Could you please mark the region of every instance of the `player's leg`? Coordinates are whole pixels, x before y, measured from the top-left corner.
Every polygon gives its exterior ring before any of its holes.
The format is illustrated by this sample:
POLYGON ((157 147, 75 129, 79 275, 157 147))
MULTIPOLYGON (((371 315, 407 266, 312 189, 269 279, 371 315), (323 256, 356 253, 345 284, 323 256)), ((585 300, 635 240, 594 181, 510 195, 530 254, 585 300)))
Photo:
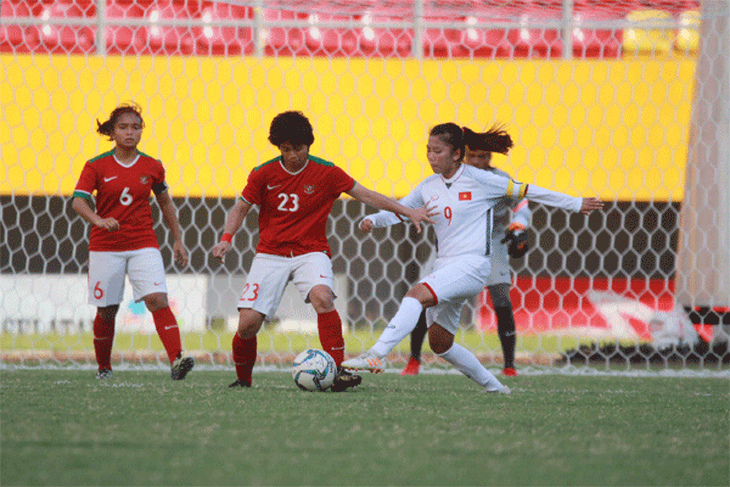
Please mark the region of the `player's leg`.
POLYGON ((273 319, 293 269, 292 259, 283 257, 264 254, 257 254, 254 258, 242 293, 238 302, 239 318, 238 329, 232 340, 232 356, 236 371, 237 380, 228 387, 250 387, 252 382, 252 372, 257 356, 257 334, 265 320, 273 319))
POLYGON ((369 350, 357 357, 345 361, 341 364, 345 369, 360 370, 370 370, 377 373, 384 370, 382 358, 386 355, 416 327, 419 318, 424 308, 431 306, 438 300, 427 285, 419 283, 408 291, 402 301, 396 314, 391 320, 376 342, 369 350))
POLYGON ((171 365, 171 379, 181 381, 194 366, 194 359, 183 355, 180 332, 176 318, 169 306, 164 267, 160 251, 156 248, 146 248, 128 252, 127 274, 133 289, 133 295, 135 302, 144 301, 147 308, 151 313, 156 330, 165 350, 171 365))
POLYGON ((95 358, 97 362, 97 378, 104 379, 111 378, 112 374, 111 357, 115 328, 115 318, 124 294, 125 271, 126 265, 125 258, 115 252, 100 252, 90 251, 89 256, 89 268, 88 281, 89 295, 88 302, 98 308, 93 325, 95 358))
POLYGON ((250 387, 252 382, 252 372, 257 356, 257 334, 263 323, 265 315, 250 308, 241 308, 239 311, 239 322, 237 331, 234 335, 232 342, 232 356, 236 372, 237 380, 228 387, 250 387))
POLYGON ((446 328, 434 322, 429 328, 429 343, 433 351, 440 357, 450 363, 467 377, 483 387, 483 392, 491 392, 510 393, 509 389, 499 382, 497 378, 482 365, 473 353, 461 345, 454 343, 454 333, 446 328))
POLYGON ((407 364, 401 372, 401 376, 416 375, 419 373, 421 361, 421 353, 423 344, 428 328, 426 320, 426 310, 423 310, 414 329, 411 333, 411 355, 407 364))
POLYGON ((516 330, 512 304, 510 298, 510 284, 501 283, 488 286, 489 291, 497 318, 497 323, 498 333, 503 352, 504 362, 503 374, 510 376, 518 375, 514 365, 516 338, 516 330))
POLYGON ((292 276, 293 282, 306 302, 311 303, 317 315, 318 332, 321 344, 324 350, 332 356, 337 366, 337 373, 331 390, 335 392, 341 392, 349 388, 358 386, 362 380, 360 376, 349 373, 341 367, 344 357, 345 343, 342 330, 342 322, 340 316, 335 307, 334 282, 331 261, 327 255, 317 252, 297 257, 298 264, 292 276))

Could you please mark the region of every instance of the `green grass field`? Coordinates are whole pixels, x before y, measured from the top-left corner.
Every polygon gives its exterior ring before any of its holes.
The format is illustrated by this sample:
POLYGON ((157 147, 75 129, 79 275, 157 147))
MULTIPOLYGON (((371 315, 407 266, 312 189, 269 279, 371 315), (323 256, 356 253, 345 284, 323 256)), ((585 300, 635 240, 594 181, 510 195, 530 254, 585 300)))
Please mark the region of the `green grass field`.
POLYGON ((98 381, 91 370, 0 369, 1 443, 0 485, 16 485, 546 485, 728 485, 730 481, 730 381, 725 378, 671 378, 649 377, 530 375, 503 379, 513 390, 512 396, 480 394, 478 387, 461 375, 365 375, 362 387, 345 393, 309 393, 297 390, 287 372, 256 373, 255 388, 232 390, 225 386, 235 378, 232 372, 196 370, 183 382, 172 382, 164 371, 116 371, 113 380, 98 381))

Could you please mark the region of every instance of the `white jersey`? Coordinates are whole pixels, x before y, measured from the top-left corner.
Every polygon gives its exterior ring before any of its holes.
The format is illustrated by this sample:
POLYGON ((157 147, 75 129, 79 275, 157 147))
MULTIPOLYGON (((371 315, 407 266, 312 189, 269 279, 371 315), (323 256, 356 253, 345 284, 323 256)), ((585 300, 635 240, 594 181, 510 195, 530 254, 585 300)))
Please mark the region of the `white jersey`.
MULTIPOLYGON (((495 207, 506 198, 517 201, 527 198, 532 201, 562 208, 571 211, 579 211, 582 203, 582 199, 535 186, 517 182, 503 175, 462 164, 451 179, 446 179, 441 175, 435 174, 425 179, 408 195, 400 201, 405 206, 417 208, 429 201, 429 207, 438 213, 433 217, 438 245, 438 258, 452 257, 466 254, 481 255, 491 255, 493 242, 494 217, 495 207)), ((395 223, 390 216, 377 214, 369 216, 376 227, 395 223)))

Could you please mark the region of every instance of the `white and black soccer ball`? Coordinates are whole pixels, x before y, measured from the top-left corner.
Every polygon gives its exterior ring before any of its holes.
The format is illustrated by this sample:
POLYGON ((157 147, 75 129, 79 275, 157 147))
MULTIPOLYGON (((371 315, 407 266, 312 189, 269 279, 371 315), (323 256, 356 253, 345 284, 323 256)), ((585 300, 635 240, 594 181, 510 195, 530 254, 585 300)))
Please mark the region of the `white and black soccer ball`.
POLYGON ((302 352, 294 359, 292 375, 296 384, 300 389, 310 391, 324 391, 331 387, 334 381, 337 370, 336 364, 332 356, 323 350, 315 349, 309 349, 302 352))

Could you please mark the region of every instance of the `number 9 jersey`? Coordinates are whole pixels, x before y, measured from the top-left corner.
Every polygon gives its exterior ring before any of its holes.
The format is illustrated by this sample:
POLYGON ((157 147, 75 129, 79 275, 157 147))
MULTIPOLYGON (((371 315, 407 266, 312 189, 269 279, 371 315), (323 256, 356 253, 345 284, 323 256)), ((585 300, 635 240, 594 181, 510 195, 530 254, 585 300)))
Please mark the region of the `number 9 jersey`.
POLYGON ((90 160, 85 164, 72 197, 80 197, 91 201, 93 192, 96 191, 96 213, 103 218, 114 218, 120 223, 120 230, 111 232, 93 225, 91 229, 89 251, 125 251, 151 247, 160 248, 153 227, 153 220, 149 201, 151 192, 159 194, 168 189, 165 179, 165 170, 161 162, 139 151, 134 161, 126 165, 117 160, 112 150, 90 160))

